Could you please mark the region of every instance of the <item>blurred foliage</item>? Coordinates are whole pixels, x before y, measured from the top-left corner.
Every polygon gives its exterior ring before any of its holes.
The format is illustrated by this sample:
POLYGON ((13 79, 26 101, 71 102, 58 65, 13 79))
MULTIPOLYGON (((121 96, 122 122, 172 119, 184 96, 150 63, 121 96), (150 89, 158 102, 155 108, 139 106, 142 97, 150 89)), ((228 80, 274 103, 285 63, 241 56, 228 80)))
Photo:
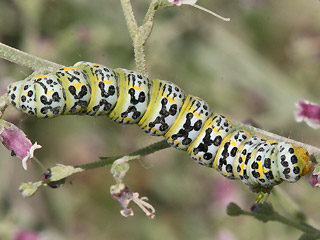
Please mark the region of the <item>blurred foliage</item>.
MULTIPOLYGON (((297 124, 293 118, 294 103, 299 99, 308 99, 319 103, 320 80, 320 1, 276 0, 223 0, 207 1, 203 0, 198 3, 232 20, 226 23, 189 6, 160 9, 156 15, 154 28, 147 45, 147 59, 150 76, 175 82, 187 92, 203 98, 211 105, 213 110, 238 120, 253 119, 262 128, 319 147, 319 132, 308 128, 305 124, 297 124)), ((151 203, 157 210, 155 220, 150 220, 137 208, 133 206, 136 216, 126 219, 119 214, 120 208, 108 193, 110 185, 114 183, 107 169, 94 170, 79 174, 68 181, 64 187, 56 190, 43 189, 30 199, 23 199, 17 190, 21 181, 37 181, 43 171, 35 163, 27 173, 23 171, 19 161, 11 157, 5 149, 1 147, 0 178, 0 239, 11 239, 12 233, 23 229, 38 232, 49 239, 169 239, 233 240, 242 239, 297 239, 301 232, 277 223, 263 224, 249 218, 233 218, 227 215, 225 210, 228 203, 233 201, 245 209, 250 209, 255 197, 240 181, 228 181, 214 171, 193 163, 185 152, 169 149, 151 155, 133 163, 125 181, 132 190, 149 197, 151 203)), ((133 51, 119 1, 87 0, 2 0, 0 4, 0 41, 29 53, 61 64, 72 65, 77 61, 84 60, 101 63, 108 66, 134 69, 133 51)), ((5 118, 23 128, 30 138, 44 146, 36 155, 46 167, 50 167, 56 162, 76 165, 98 160, 98 156, 109 156, 123 154, 145 146, 161 139, 147 136, 135 126, 122 126, 102 117, 97 118, 68 116, 45 120, 28 117, 10 107, 5 118)), ((290 195, 313 222, 314 227, 320 219, 318 208, 320 195, 307 184, 307 177, 295 184, 283 184, 279 187, 290 195)), ((31 71, 0 59, 0 89, 3 93, 7 84, 26 77, 31 71)), ((149 1, 141 0, 133 3, 138 20, 142 20, 149 1)), ((283 208, 275 197, 270 197, 276 209, 283 208)))

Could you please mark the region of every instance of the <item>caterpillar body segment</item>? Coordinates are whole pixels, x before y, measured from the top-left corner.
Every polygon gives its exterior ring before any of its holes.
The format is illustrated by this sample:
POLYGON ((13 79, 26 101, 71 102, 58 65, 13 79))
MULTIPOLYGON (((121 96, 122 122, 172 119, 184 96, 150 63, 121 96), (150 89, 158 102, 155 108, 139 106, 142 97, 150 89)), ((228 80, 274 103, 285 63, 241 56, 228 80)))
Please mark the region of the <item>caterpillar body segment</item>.
POLYGON ((197 97, 185 94, 182 89, 173 83, 162 80, 151 80, 135 72, 124 69, 110 69, 102 65, 86 62, 78 62, 72 67, 64 67, 53 73, 30 78, 11 84, 8 88, 8 94, 11 104, 20 110, 30 115, 46 118, 70 114, 86 114, 92 116, 105 115, 117 122, 125 124, 136 124, 147 133, 158 136, 164 136, 170 145, 178 149, 186 150, 193 159, 199 164, 214 168, 224 176, 230 179, 239 179, 244 183, 251 186, 271 187, 284 181, 295 182, 310 171, 311 164, 308 152, 304 149, 285 142, 275 142, 261 137, 251 136, 248 132, 235 129, 227 118, 213 112, 205 101, 197 97))
POLYGON ((199 98, 195 97, 191 95, 188 95, 185 100, 180 112, 175 122, 164 136, 167 140, 170 145, 176 148, 181 149, 187 149, 190 144, 197 138, 205 122, 212 114, 210 109, 206 102, 199 98))
POLYGON ((241 150, 241 149, 244 144, 245 140, 252 136, 248 133, 244 131, 235 130, 226 137, 223 140, 221 146, 218 151, 215 157, 213 164, 213 168, 217 169, 221 174, 228 178, 233 179, 234 179, 233 169, 234 161, 234 160, 236 156, 241 150))
POLYGON ((144 131, 152 135, 159 136, 164 135, 171 127, 175 123, 177 119, 184 102, 185 98, 185 94, 179 87, 172 83, 167 81, 161 80, 152 80, 152 88, 150 100, 149 105, 144 115, 141 119, 138 124, 144 131))
POLYGON ((201 131, 198 136, 188 148, 187 150, 190 156, 199 164, 207 166, 212 167, 214 159, 220 147, 222 141, 229 134, 234 131, 234 129, 230 121, 222 115, 214 114, 209 117, 205 123, 201 131))
POLYGON ((92 63, 79 62, 75 64, 75 67, 86 74, 88 82, 91 88, 91 98, 87 108, 86 114, 91 116, 95 116, 109 114, 110 110, 114 108, 118 100, 119 94, 119 85, 117 76, 116 72, 101 65, 92 63))

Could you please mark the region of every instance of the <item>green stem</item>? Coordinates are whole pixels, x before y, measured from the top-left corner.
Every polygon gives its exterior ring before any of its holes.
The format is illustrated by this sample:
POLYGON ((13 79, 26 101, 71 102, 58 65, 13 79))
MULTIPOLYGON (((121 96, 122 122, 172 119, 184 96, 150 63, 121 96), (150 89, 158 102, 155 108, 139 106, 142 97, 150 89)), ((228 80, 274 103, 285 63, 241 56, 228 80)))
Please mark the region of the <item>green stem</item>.
POLYGON ((110 165, 116 160, 125 156, 138 156, 136 155, 144 156, 155 152, 166 148, 170 147, 165 139, 162 141, 158 142, 138 150, 130 153, 126 155, 110 157, 100 157, 101 161, 98 161, 90 163, 77 166, 75 167, 83 168, 81 169, 88 170, 93 169, 101 167, 108 165, 110 165))
POLYGON ((284 210, 293 217, 298 220, 305 220, 306 218, 302 210, 298 204, 294 202, 294 200, 285 192, 280 188, 278 187, 272 189, 272 194, 276 199, 280 205, 283 210, 284 210))
POLYGON ((144 19, 142 26, 138 27, 137 22, 135 18, 130 0, 121 0, 121 4, 125 17, 128 29, 133 43, 135 59, 137 70, 139 73, 147 77, 148 77, 148 73, 146 65, 145 49, 145 44, 151 33, 153 26, 153 20, 160 3, 159 4, 159 0, 153 0, 150 4, 147 12, 144 19))
POLYGON ((50 71, 54 71, 62 66, 58 64, 49 61, 29 54, 24 52, 8 46, 2 43, 0 43, 0 57, 17 64, 28 67, 36 71, 36 70, 40 71, 43 70, 50 71))
POLYGON ((142 44, 138 44, 135 42, 133 43, 134 47, 134 52, 135 60, 137 68, 137 72, 145 76, 146 77, 148 77, 148 70, 147 70, 145 54, 144 45, 142 44))
POLYGON ((277 214, 276 213, 274 221, 277 221, 292 227, 300 230, 306 233, 316 234, 319 235, 320 233, 320 231, 317 229, 305 223, 301 223, 293 220, 291 220, 281 215, 277 214))
POLYGON ((132 7, 130 0, 120 0, 121 4, 124 14, 128 29, 130 35, 132 40, 134 40, 138 27, 136 19, 135 19, 132 7))
POLYGON ((0 97, 0 117, 1 117, 3 112, 4 112, 7 107, 9 103, 8 94, 6 93, 0 97))
POLYGON ((241 209, 237 206, 240 209, 236 210, 238 211, 237 215, 233 215, 233 216, 237 216, 242 215, 252 216, 259 220, 264 222, 271 221, 276 221, 292 227, 296 229, 300 230, 306 233, 314 235, 320 235, 320 230, 317 229, 303 222, 295 221, 287 218, 274 211, 273 208, 271 211, 269 210, 266 211, 264 210, 256 212, 249 212, 241 209))
POLYGON ((142 26, 146 26, 146 33, 144 35, 148 37, 149 37, 150 34, 153 26, 153 20, 157 10, 159 6, 159 1, 157 0, 153 0, 150 4, 147 12, 144 19, 143 24, 142 26))

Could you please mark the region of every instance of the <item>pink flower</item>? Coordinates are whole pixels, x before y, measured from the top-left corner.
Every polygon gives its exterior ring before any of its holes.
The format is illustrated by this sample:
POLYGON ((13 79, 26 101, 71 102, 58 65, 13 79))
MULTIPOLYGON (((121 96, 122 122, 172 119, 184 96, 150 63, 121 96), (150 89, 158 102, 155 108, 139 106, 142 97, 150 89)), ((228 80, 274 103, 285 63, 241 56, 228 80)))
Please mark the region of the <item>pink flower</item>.
POLYGON ((217 235, 216 235, 214 239, 217 240, 237 240, 238 238, 231 232, 227 229, 223 229, 219 231, 217 235))
POLYGON ((310 184, 314 187, 320 187, 320 164, 316 164, 318 165, 315 165, 313 172, 309 179, 310 184))
POLYGON ((320 128, 320 105, 315 103, 310 102, 306 100, 302 101, 300 101, 296 103, 295 108, 295 118, 297 122, 300 122, 305 121, 307 124, 309 126, 315 129, 316 129, 320 128))
POLYGON ((189 5, 193 7, 197 8, 214 16, 224 21, 230 21, 230 18, 226 18, 221 16, 214 12, 196 4, 198 0, 168 0, 168 2, 169 4, 178 6, 185 5, 189 5))
POLYGON ((14 240, 38 240, 40 239, 38 233, 30 231, 22 230, 20 230, 20 231, 16 233, 13 239, 14 240))
POLYGON ((31 141, 28 139, 24 132, 17 127, 13 124, 5 121, 4 120, 0 120, 0 140, 5 147, 11 151, 13 156, 17 156, 18 158, 22 159, 22 165, 25 170, 27 170, 27 163, 30 159, 34 157, 34 152, 37 148, 38 149, 42 147, 36 143, 32 145, 31 141))
POLYGON ((185 4, 191 5, 196 3, 198 1, 196 0, 168 0, 168 2, 178 6, 182 6, 180 5, 185 4))

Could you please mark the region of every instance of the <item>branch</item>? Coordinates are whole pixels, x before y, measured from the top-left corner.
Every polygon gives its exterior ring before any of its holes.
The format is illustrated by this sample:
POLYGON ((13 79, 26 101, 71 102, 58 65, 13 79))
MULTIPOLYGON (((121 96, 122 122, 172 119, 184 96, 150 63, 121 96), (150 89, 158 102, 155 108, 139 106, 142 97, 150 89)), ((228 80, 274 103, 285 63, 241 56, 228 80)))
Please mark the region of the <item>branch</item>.
POLYGON ((8 46, 2 43, 0 43, 0 57, 14 63, 31 68, 35 71, 44 71, 42 70, 50 71, 54 71, 57 69, 62 67, 63 66, 49 61, 29 54, 24 52, 8 46))
POLYGON ((59 164, 55 166, 48 169, 42 176, 40 181, 36 182, 25 182, 20 185, 19 189, 23 197, 29 197, 35 194, 40 186, 49 186, 53 188, 59 187, 65 183, 66 178, 78 173, 88 170, 102 167, 113 164, 117 159, 123 159, 127 158, 129 160, 138 158, 169 147, 168 143, 164 140, 159 142, 152 144, 146 147, 130 153, 129 154, 115 157, 100 157, 101 161, 85 164, 77 166, 70 166, 59 164))
POLYGON ((135 18, 130 0, 120 0, 123 11, 127 25, 128 29, 130 35, 132 40, 134 40, 138 27, 137 22, 135 18))
POLYGON ((131 37, 134 50, 135 59, 137 70, 139 73, 147 77, 148 77, 148 73, 146 65, 145 44, 151 33, 153 26, 153 19, 160 4, 159 0, 153 0, 150 4, 142 25, 138 27, 138 25, 133 12, 132 7, 130 0, 121 0, 121 4, 126 21, 129 33, 131 37))
POLYGON ((234 203, 230 203, 227 208, 227 214, 230 216, 238 216, 243 215, 252 216, 257 219, 263 222, 274 221, 280 222, 284 224, 292 227, 296 229, 300 230, 305 233, 300 239, 318 239, 320 236, 320 230, 317 229, 311 226, 304 222, 291 220, 281 215, 274 210, 271 204, 267 203, 261 204, 256 204, 251 208, 251 212, 241 209, 238 205, 234 203), (307 238, 302 238, 304 237, 309 237, 307 238))
POLYGON ((88 170, 97 168, 102 167, 107 165, 111 165, 115 160, 122 158, 126 156, 131 156, 129 157, 137 156, 141 156, 141 157, 155 152, 166 148, 170 147, 167 142, 166 140, 162 140, 162 141, 155 143, 143 148, 125 155, 112 157, 100 157, 101 161, 98 161, 90 163, 77 166, 75 166, 84 170, 88 170))

